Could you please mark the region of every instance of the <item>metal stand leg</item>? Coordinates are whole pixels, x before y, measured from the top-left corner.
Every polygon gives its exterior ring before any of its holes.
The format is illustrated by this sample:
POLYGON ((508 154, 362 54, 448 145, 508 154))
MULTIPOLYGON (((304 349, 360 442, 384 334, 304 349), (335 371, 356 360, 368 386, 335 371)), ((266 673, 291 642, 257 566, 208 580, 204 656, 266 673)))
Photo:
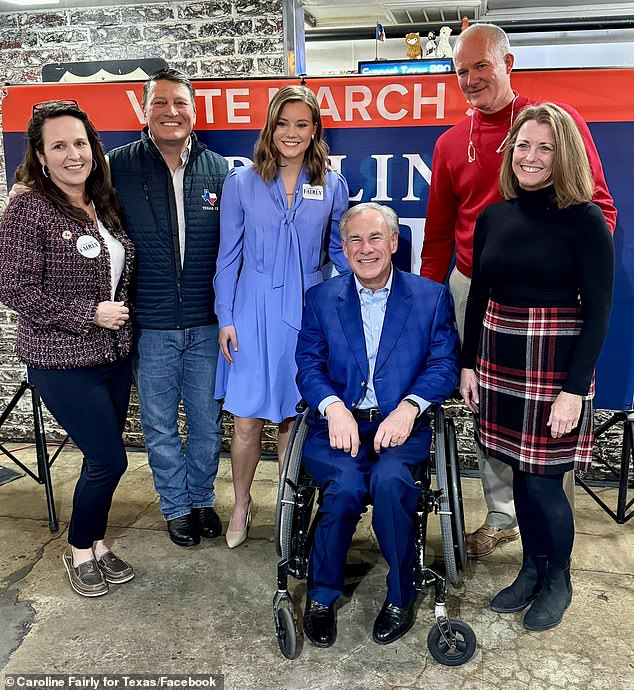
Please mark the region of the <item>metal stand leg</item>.
POLYGON ((49 528, 51 532, 57 532, 59 528, 56 513, 50 472, 49 457, 45 435, 43 415, 40 396, 35 386, 29 384, 29 389, 31 390, 36 448, 39 481, 44 484, 48 510, 49 520, 49 528))
POLYGON ((25 381, 23 381, 20 386, 18 390, 12 399, 9 403, 0 417, 0 428, 1 428, 12 411, 19 401, 26 390, 29 384, 25 381))
POLYGON ((631 506, 634 500, 627 503, 627 496, 629 476, 630 459, 634 467, 634 416, 629 415, 624 424, 624 430, 621 460, 619 488, 617 503, 617 524, 624 524, 634 513, 626 514, 627 509, 631 506))
POLYGON ((613 426, 619 423, 623 422, 623 438, 621 452, 620 466, 618 471, 607 462, 602 461, 607 468, 618 480, 619 485, 616 509, 616 513, 601 499, 597 495, 587 483, 576 474, 576 481, 601 507, 618 524, 623 524, 634 516, 634 511, 627 512, 634 503, 634 498, 628 502, 628 493, 630 462, 634 468, 634 413, 628 412, 616 412, 613 416, 598 428, 595 433, 595 438, 598 438, 613 426))
POLYGON ((45 433, 41 399, 36 387, 27 381, 23 381, 15 394, 0 417, 0 429, 27 390, 31 393, 33 421, 34 425, 34 439, 36 448, 37 464, 37 475, 24 465, 16 456, 0 444, 0 451, 22 470, 38 483, 44 485, 48 510, 49 528, 51 532, 57 532, 59 528, 55 507, 50 468, 69 439, 67 435, 51 459, 49 455, 45 433))

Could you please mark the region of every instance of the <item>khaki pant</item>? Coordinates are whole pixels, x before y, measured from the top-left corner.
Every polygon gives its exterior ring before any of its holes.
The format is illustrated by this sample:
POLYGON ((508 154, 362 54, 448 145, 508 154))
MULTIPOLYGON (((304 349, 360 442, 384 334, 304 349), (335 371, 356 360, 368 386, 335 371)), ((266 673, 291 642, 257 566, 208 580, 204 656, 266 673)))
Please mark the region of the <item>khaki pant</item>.
MULTIPOLYGON (((503 529, 516 526, 517 524, 513 499, 513 470, 509 465, 483 453, 477 445, 478 462, 485 500, 487 504, 488 511, 486 522, 499 529, 503 529)), ((456 321, 461 343, 463 339, 466 304, 471 280, 454 267, 449 280, 449 287, 454 301, 456 321)), ((563 485, 566 494, 574 513, 574 471, 565 472, 563 485)))

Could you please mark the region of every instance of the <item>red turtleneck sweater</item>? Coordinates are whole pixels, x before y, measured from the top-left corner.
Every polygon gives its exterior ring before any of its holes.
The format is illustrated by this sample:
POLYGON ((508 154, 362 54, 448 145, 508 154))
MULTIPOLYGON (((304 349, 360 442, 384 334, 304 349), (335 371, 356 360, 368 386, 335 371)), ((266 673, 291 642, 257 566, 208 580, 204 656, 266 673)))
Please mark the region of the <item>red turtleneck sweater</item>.
MULTIPOLYGON (((421 275, 439 282, 445 282, 455 247, 457 269, 469 278, 472 273, 473 233, 477 217, 484 208, 502 200, 497 183, 504 151, 496 152, 510 130, 512 108, 514 116, 530 102, 520 95, 514 103, 493 114, 485 114, 475 110, 471 137, 475 147, 475 161, 468 163, 468 149, 471 118, 464 120, 441 135, 436 144, 433 157, 431 182, 422 255, 421 275)), ((584 140, 595 183, 594 201, 601 209, 612 233, 615 226, 617 213, 606 183, 600 159, 588 127, 579 113, 570 106, 559 104, 575 119, 584 140)))

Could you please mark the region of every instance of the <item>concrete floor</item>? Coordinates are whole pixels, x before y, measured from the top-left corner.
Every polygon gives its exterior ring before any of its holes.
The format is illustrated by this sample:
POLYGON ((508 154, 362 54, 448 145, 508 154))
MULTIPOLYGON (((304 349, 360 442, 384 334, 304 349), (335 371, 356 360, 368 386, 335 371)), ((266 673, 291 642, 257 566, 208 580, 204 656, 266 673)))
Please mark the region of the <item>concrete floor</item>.
MULTIPOLYGON (((348 559, 357 575, 352 596, 343 598, 338 614, 338 639, 332 649, 317 649, 307 642, 299 659, 288 662, 279 652, 274 634, 271 603, 276 587, 276 557, 273 542, 276 465, 263 461, 258 471, 254 494, 258 508, 247 543, 230 552, 223 539, 207 541, 192 549, 181 549, 168 541, 144 453, 129 453, 130 467, 113 501, 109 535, 115 550, 134 565, 137 575, 131 583, 111 587, 109 595, 89 601, 71 591, 61 560, 73 490, 81 459, 78 451, 64 450, 53 469, 55 494, 61 524, 59 533, 49 533, 43 488, 25 477, 0 487, 0 667, 1 673, 223 673, 226 689, 359 689, 544 690, 553 688, 626 690, 634 686, 634 522, 618 526, 577 486, 577 536, 573 558, 574 600, 561 625, 544 633, 529 633, 521 625, 521 614, 501 616, 487 609, 490 597, 514 578, 520 559, 519 543, 508 544, 473 565, 460 588, 451 590, 448 602, 451 615, 460 617, 474 628, 479 645, 473 660, 459 668, 440 667, 427 652, 426 636, 433 623, 432 591, 421 594, 416 625, 402 640, 381 648, 371 640, 371 626, 383 600, 386 569, 364 516, 348 559)), ((478 479, 462 479, 467 529, 477 528, 485 514, 478 479)), ((217 483, 217 509, 226 525, 232 497, 229 461, 223 457, 217 483)), ((431 553, 439 549, 438 519, 431 517, 428 544, 431 553)), ((298 609, 302 610, 306 584, 291 579, 290 586, 298 609)), ((613 506, 616 492, 604 489, 604 499, 613 506)), ((33 451, 22 451, 20 458, 33 458, 33 451)))

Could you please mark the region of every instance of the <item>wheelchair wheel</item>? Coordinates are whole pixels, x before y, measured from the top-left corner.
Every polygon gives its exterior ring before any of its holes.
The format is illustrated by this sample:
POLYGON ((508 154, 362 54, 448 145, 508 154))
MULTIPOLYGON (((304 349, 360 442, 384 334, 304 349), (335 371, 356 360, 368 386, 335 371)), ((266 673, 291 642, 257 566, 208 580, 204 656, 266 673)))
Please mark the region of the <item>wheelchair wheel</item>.
POLYGON ((297 636, 297 631, 294 617, 288 608, 279 608, 276 615, 277 617, 277 638, 279 647, 283 655, 289 659, 295 659, 298 653, 297 636))
POLYGON ((456 550, 454 548, 454 539, 452 523, 452 509, 450 498, 448 475, 448 469, 447 433, 444 412, 440 408, 436 413, 435 436, 435 462, 437 487, 442 491, 438 499, 441 535, 446 576, 450 583, 456 587, 459 583, 459 576, 456 550))
POLYGON ((464 570, 468 562, 465 531, 463 502, 462 497, 458 451, 455 426, 453 418, 446 421, 447 437, 447 443, 446 447, 449 491, 452 514, 452 528, 454 549, 457 557, 457 570, 464 570))
POLYGON ((477 647, 477 643, 475 634, 469 625, 458 619, 450 619, 448 622, 454 637, 454 648, 449 644, 443 635, 438 625, 434 625, 429 632, 427 639, 427 643, 429 651, 433 658, 441 664, 449 666, 459 666, 469 661, 475 652, 477 647))
POLYGON ((307 419, 309 412, 307 407, 296 419, 292 428, 284 460, 283 469, 279 485, 275 525, 275 545, 278 556, 284 559, 289 559, 291 554, 291 541, 295 504, 296 491, 298 484, 304 442, 308 431, 307 419))

